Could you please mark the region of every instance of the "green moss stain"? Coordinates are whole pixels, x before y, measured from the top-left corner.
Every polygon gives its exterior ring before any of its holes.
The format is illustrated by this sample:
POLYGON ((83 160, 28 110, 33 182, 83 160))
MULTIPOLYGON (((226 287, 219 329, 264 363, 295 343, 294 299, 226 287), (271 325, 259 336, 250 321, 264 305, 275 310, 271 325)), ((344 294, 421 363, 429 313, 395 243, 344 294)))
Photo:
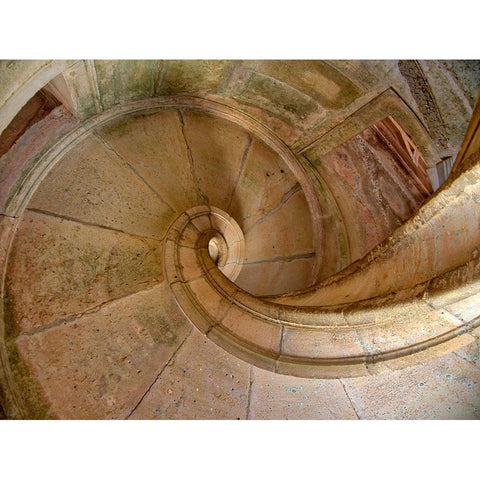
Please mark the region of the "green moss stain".
POLYGON ((84 96, 78 96, 77 92, 77 111, 79 115, 83 118, 87 118, 96 114, 97 112, 95 102, 93 98, 93 95, 88 97, 84 96))
MULTIPOLYGON (((6 419, 6 415, 2 407, 1 402, 0 405, 0 420, 4 420, 6 419)), ((0 399, 1 397, 1 391, 0 393, 0 399)))
POLYGON ((146 61, 132 60, 105 61, 101 60, 94 63, 102 107, 106 109, 114 105, 122 102, 128 100, 151 97, 154 93, 155 84, 158 72, 158 65, 157 61, 151 60, 146 61))
POLYGON ((156 344, 161 345, 175 346, 179 343, 179 338, 169 322, 159 317, 158 314, 153 311, 141 311, 136 314, 136 321, 141 325, 156 344))
POLYGON ((247 87, 242 93, 240 97, 259 104, 259 106, 268 108, 276 113, 288 112, 296 116, 300 120, 306 118, 309 114, 314 113, 317 109, 316 103, 308 97, 290 86, 270 77, 261 74, 253 73, 248 82, 247 87))
POLYGON ((235 92, 232 92, 232 96, 243 103, 246 103, 268 111, 274 114, 287 123, 298 122, 303 120, 313 113, 317 111, 318 106, 312 99, 290 86, 275 79, 258 73, 252 72, 252 73, 246 84, 242 84, 240 89, 235 92))
POLYGON ((259 66, 258 70, 296 88, 300 91, 314 99, 323 106, 330 109, 340 109, 345 107, 361 95, 361 91, 352 81, 337 70, 323 61, 317 61, 317 62, 298 60, 288 61, 265 61, 259 66), (303 75, 298 75, 299 70, 303 72, 303 75))
POLYGON ((20 332, 18 326, 15 321, 14 306, 14 298, 12 294, 6 293, 4 300, 3 309, 5 332, 5 336, 7 339, 14 338, 18 336, 20 332))
POLYGON ((217 60, 196 60, 194 61, 170 60, 165 63, 162 81, 159 87, 158 93, 162 95, 190 94, 192 93, 206 91, 214 92, 219 86, 229 65, 229 61, 217 60))
POLYGON ((15 342, 7 342, 7 351, 9 363, 15 381, 21 394, 27 411, 27 419, 48 419, 52 418, 49 406, 47 404, 39 386, 30 374, 28 368, 22 360, 15 342))

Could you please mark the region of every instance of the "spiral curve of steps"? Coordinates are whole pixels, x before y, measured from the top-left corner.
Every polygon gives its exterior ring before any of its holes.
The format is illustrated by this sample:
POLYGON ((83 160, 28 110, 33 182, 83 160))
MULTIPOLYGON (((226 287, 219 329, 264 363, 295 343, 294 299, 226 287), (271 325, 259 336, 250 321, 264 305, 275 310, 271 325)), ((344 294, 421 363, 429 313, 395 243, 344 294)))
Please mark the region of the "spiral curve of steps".
POLYGON ((4 258, 4 336, 2 389, 9 416, 32 418, 142 418, 141 405, 153 384, 189 342, 212 342, 234 358, 268 372, 306 379, 342 379, 372 375, 372 370, 403 368, 443 356, 476 341, 480 317, 455 311, 455 306, 477 295, 480 235, 480 173, 478 145, 478 104, 460 156, 463 161, 439 190, 385 240, 353 263, 341 266, 341 229, 326 231, 324 193, 318 179, 277 134, 252 117, 213 99, 189 96, 164 96, 151 99, 129 101, 75 124, 60 108, 39 127, 46 130, 57 121, 72 122, 49 147, 28 153, 34 161, 6 196, 2 250, 4 258))

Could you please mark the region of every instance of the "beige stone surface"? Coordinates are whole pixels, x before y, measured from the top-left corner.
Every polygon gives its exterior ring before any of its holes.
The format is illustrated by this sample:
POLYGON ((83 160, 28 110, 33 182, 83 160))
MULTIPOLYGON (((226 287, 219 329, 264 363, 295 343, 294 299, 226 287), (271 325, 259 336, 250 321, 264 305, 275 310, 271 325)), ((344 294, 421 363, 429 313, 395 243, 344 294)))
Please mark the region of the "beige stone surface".
POLYGON ((296 60, 279 62, 271 61, 264 61, 259 64, 257 68, 261 71, 283 81, 314 98, 323 106, 328 108, 337 109, 344 107, 354 100, 360 93, 359 88, 337 70, 326 63, 322 61, 311 62, 309 61, 296 60), (300 69, 305 73, 302 75, 298 75, 298 69, 300 69))
POLYGON ((244 231, 249 228, 257 221, 280 204, 284 196, 295 186, 296 180, 288 168, 277 154, 262 142, 254 138, 249 149, 241 174, 234 190, 229 212, 236 220, 244 231))
POLYGON ((288 84, 274 77, 249 68, 242 71, 239 81, 235 81, 230 84, 234 98, 247 105, 254 106, 255 116, 260 116, 258 110, 261 109, 271 117, 279 118, 288 123, 294 128, 303 126, 302 123, 306 123, 313 118, 318 117, 319 109, 315 101, 309 96, 288 84), (248 84, 248 89, 245 88, 245 84, 248 84))
POLYGON ((201 203, 201 199, 193 176, 178 111, 168 110, 148 115, 126 118, 113 122, 98 130, 99 135, 109 145, 144 178, 147 183, 173 208, 180 213, 201 203))
POLYGON ((254 345, 266 350, 275 352, 279 351, 279 347, 281 339, 281 329, 279 325, 270 323, 252 315, 233 305, 226 313, 221 322, 223 328, 243 341, 249 342, 254 345))
POLYGON ((243 166, 244 158, 248 151, 250 140, 248 133, 242 128, 226 120, 202 113, 186 111, 182 113, 184 124, 184 133, 186 141, 191 151, 192 159, 192 167, 199 189, 207 200, 203 202, 228 212, 234 186, 243 166))
POLYGON ((243 265, 240 273, 235 282, 242 288, 249 292, 259 296, 266 295, 274 295, 292 291, 303 288, 311 283, 313 275, 312 254, 307 258, 266 261, 261 261, 257 263, 248 263, 243 265))
POLYGON ((26 212, 14 241, 7 278, 7 288, 9 311, 8 322, 11 328, 17 328, 23 331, 32 329, 92 308, 104 302, 145 288, 162 280, 162 244, 158 241, 136 237, 102 228, 87 225, 33 212, 26 212))
POLYGON ((360 418, 377 419, 480 419, 480 368, 464 360, 454 353, 439 359, 433 360, 424 364, 410 367, 394 372, 385 372, 372 377, 355 378, 342 380, 360 418))
MULTIPOLYGON (((432 311, 429 306, 420 301, 414 303, 395 305, 388 309, 383 307, 375 316, 377 328, 357 326, 355 340, 364 348, 365 352, 374 354, 386 349, 395 350, 433 339, 437 336, 447 333, 462 325, 461 321, 445 310, 432 311)), ((363 317, 367 320, 368 316, 363 317)))
POLYGON ((46 60, 32 60, 28 61, 22 60, 1 60, 0 67, 1 75, 3 80, 0 89, 1 105, 15 92, 15 89, 22 85, 28 78, 35 75, 35 73, 46 67, 50 63, 46 60))
POLYGON ((123 162, 94 135, 90 135, 87 139, 64 156, 62 160, 42 183, 30 203, 29 207, 46 211, 86 222, 113 228, 138 235, 160 239, 164 236, 166 228, 175 217, 175 211, 163 201, 123 162))
POLYGON ((269 260, 279 257, 286 258, 296 255, 310 254, 313 250, 312 229, 311 219, 305 197, 302 192, 298 191, 282 199, 281 203, 268 212, 246 231, 244 231, 245 239, 245 263, 263 260, 269 260))
POLYGON ((135 419, 226 419, 233 420, 246 418, 248 397, 249 379, 249 365, 227 353, 194 329, 191 334, 169 363, 130 418, 135 419))
MULTIPOLYGON (((397 371, 416 365, 420 365, 428 363, 428 362, 440 359, 454 352, 470 345, 475 339, 471 334, 465 334, 460 327, 458 335, 454 335, 447 341, 443 341, 433 345, 428 346, 428 348, 396 358, 394 358, 388 361, 388 370, 397 371)), ((370 365, 370 369, 374 374, 376 371, 375 366, 370 365)), ((435 337, 433 337, 434 341, 435 344, 435 337)))
POLYGON ((190 222, 183 230, 177 240, 179 246, 183 246, 193 248, 199 236, 199 230, 190 222))
POLYGON ((285 327, 282 344, 282 353, 286 355, 298 355, 300 351, 304 356, 314 358, 333 358, 341 356, 361 356, 366 353, 362 345, 355 332, 350 329, 332 328, 317 329, 305 332, 305 329, 289 327, 285 327))
POLYGON ((107 304, 98 311, 57 325, 32 335, 21 335, 16 342, 20 355, 38 381, 51 408, 52 417, 78 419, 124 418, 132 411, 177 349, 192 327, 177 310, 168 293, 166 284, 162 284, 107 304))
POLYGON ((201 275, 203 271, 199 262, 197 255, 197 251, 191 248, 187 247, 179 247, 177 253, 177 258, 178 262, 181 267, 183 279, 186 280, 197 278, 201 275))
POLYGON ((101 107, 99 98, 97 98, 97 94, 94 83, 92 82, 89 74, 88 65, 92 65, 93 61, 86 60, 77 62, 52 81, 51 85, 56 93, 62 97, 62 102, 79 118, 86 118, 98 112, 101 107))
POLYGON ((455 317, 461 319, 464 323, 469 322, 480 316, 480 294, 478 293, 462 300, 446 305, 445 309, 452 313, 455 317))
POLYGON ((228 85, 224 94, 220 95, 209 95, 213 100, 217 100, 234 108, 256 119, 266 126, 289 146, 293 144, 303 130, 298 123, 292 123, 290 119, 281 114, 286 112, 284 105, 280 105, 282 112, 278 113, 278 109, 273 112, 271 108, 265 108, 263 99, 260 97, 260 102, 252 101, 248 98, 242 97, 242 84, 248 76, 243 69, 239 74, 237 68, 230 78, 228 85))
POLYGON ((204 309, 207 310, 212 320, 216 321, 220 321, 232 304, 224 298, 216 295, 211 284, 204 278, 200 278, 190 281, 188 285, 192 292, 197 297, 197 301, 202 303, 204 309))
POLYGON ((270 419, 280 420, 293 419, 297 420, 314 419, 356 419, 357 416, 343 387, 339 380, 307 379, 276 374, 252 367, 250 400, 249 405, 249 419, 270 419))
POLYGON ((455 351, 455 354, 459 355, 463 360, 470 362, 480 368, 480 341, 478 338, 472 342, 468 345, 455 351))
POLYGON ((469 297, 477 293, 480 288, 480 281, 476 281, 470 282, 464 285, 454 289, 448 289, 443 291, 439 291, 434 293, 430 293, 425 296, 425 299, 428 303, 436 308, 441 308, 446 306, 450 304, 453 304, 469 297))

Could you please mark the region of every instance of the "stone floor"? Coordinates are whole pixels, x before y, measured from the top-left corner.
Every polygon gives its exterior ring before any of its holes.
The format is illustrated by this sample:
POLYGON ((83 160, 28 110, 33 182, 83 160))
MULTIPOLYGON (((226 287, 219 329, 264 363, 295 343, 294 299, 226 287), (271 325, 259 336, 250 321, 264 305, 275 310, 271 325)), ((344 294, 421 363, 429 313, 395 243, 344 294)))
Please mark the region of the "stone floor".
POLYGON ((396 371, 385 371, 374 376, 335 380, 298 378, 268 372, 249 365, 226 353, 193 329, 190 334, 133 412, 129 418, 136 419, 178 419, 182 418, 209 419, 480 419, 480 383, 479 342, 438 359, 419 365, 396 371))
POLYGON ((371 376, 339 379, 309 379, 277 374, 254 367, 228 353, 208 339, 179 312, 164 282, 144 290, 128 295, 77 317, 72 317, 63 322, 36 329, 19 336, 16 343, 20 355, 40 385, 53 418, 82 419, 396 419, 480 419, 480 340, 440 358, 398 370, 377 366, 371 376))

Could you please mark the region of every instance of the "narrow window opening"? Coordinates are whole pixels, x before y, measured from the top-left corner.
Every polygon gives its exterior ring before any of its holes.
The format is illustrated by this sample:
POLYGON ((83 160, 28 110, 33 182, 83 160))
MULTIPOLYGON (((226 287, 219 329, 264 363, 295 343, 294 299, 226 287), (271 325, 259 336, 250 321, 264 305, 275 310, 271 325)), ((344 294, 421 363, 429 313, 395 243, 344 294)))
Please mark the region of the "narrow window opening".
POLYGON ((0 157, 10 150, 10 149, 29 128, 47 116, 50 112, 62 103, 57 98, 45 88, 42 88, 25 104, 15 117, 0 135, 0 157))

